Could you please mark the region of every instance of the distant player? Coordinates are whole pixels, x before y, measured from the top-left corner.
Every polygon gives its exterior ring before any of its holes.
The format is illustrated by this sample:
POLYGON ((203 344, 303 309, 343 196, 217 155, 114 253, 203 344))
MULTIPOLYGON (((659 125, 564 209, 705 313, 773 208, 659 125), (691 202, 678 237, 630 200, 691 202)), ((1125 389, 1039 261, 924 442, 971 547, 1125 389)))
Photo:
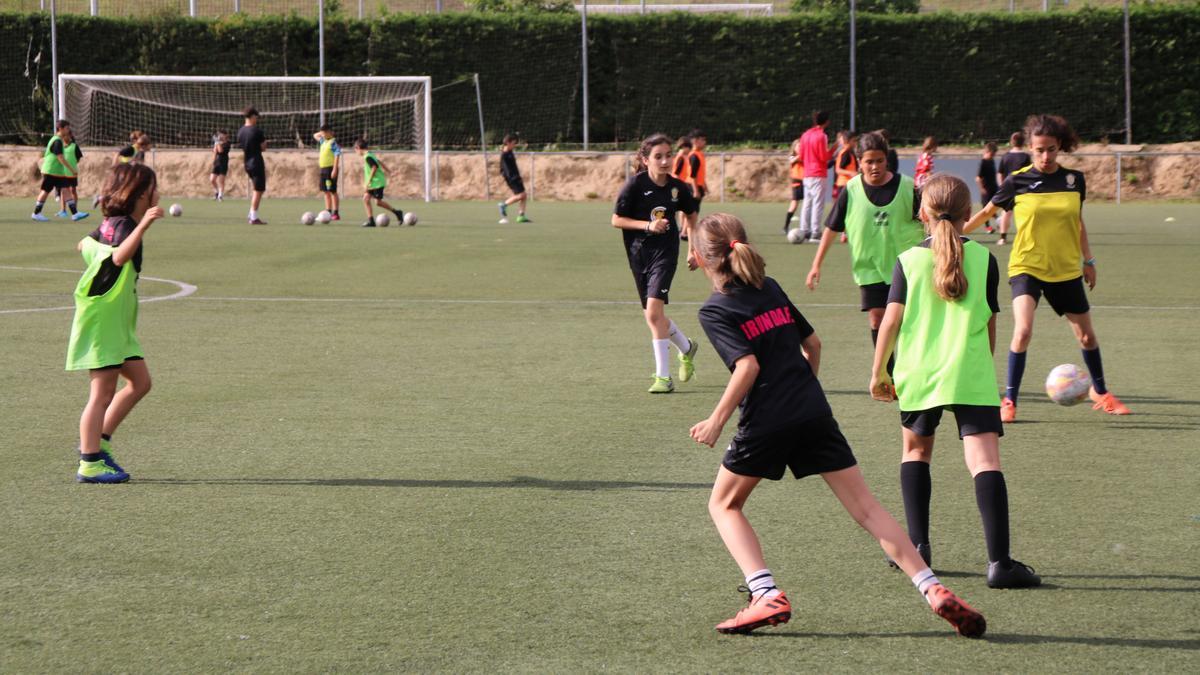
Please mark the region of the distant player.
POLYGON ((787 235, 796 212, 803 202, 804 198, 804 167, 801 152, 801 137, 797 137, 791 144, 789 158, 789 176, 791 196, 785 220, 785 224, 782 230, 784 235, 787 235))
POLYGON ((704 151, 707 145, 707 139, 705 133, 698 129, 693 129, 689 135, 692 145, 692 150, 688 157, 688 171, 686 180, 695 198, 698 210, 708 192, 706 176, 707 172, 707 161, 704 151))
POLYGON ((672 166, 672 176, 686 182, 689 180, 691 169, 689 158, 693 150, 693 144, 690 138, 686 135, 681 137, 677 140, 677 151, 672 166))
POLYGON ((268 223, 259 217, 258 210, 267 185, 267 174, 263 153, 267 146, 267 140, 265 134, 258 125, 259 112, 251 105, 244 110, 244 126, 239 130, 237 138, 238 144, 243 151, 244 170, 252 184, 252 195, 248 218, 248 222, 253 225, 264 225, 268 223))
POLYGON ((932 556, 929 532, 931 489, 930 467, 936 431, 944 411, 953 411, 964 450, 967 467, 973 477, 977 504, 982 519, 988 558, 987 583, 990 588, 1020 588, 1038 586, 1042 582, 1030 567, 1010 558, 1009 505, 1005 478, 1000 466, 999 437, 1003 435, 993 358, 998 302, 999 269, 995 259, 986 248, 960 234, 971 211, 970 191, 962 180, 947 174, 934 174, 922 190, 921 218, 931 235, 923 243, 900 254, 894 270, 886 311, 875 352, 870 389, 872 397, 885 402, 899 401, 903 444, 901 485, 910 538, 928 565, 932 556), (895 354, 894 384, 886 366, 895 354))
POLYGON ((342 150, 336 141, 336 137, 331 126, 326 124, 321 126, 313 137, 320 144, 318 162, 320 178, 319 183, 319 189, 323 195, 325 208, 331 215, 331 220, 336 221, 340 220, 339 208, 340 200, 337 183, 341 164, 342 150))
POLYGON ((1098 341, 1092 323, 1085 285, 1094 290, 1096 282, 1096 260, 1092 255, 1082 214, 1086 191, 1084 173, 1061 166, 1058 162, 1059 153, 1073 151, 1080 141, 1066 119, 1053 115, 1039 114, 1028 117, 1024 131, 1032 150, 1032 164, 1011 173, 988 205, 973 216, 963 231, 969 232, 986 222, 1001 208, 1014 213, 1017 230, 1008 266, 1009 282, 1012 289, 1014 331, 1009 351, 1006 393, 1000 407, 1003 422, 1015 421, 1019 390, 1023 376, 1036 308, 1043 294, 1057 315, 1066 317, 1078 341, 1093 384, 1090 394, 1095 409, 1114 415, 1128 415, 1131 411, 1109 391, 1106 384, 1098 341))
POLYGON ((384 191, 388 182, 388 170, 381 160, 369 151, 369 143, 364 139, 358 139, 354 146, 356 154, 363 158, 364 180, 364 189, 363 202, 368 219, 360 226, 365 227, 376 227, 372 201, 395 214, 398 224, 403 224, 404 211, 392 207, 384 198, 384 191))
MULTIPOLYGON (((59 204, 59 209, 55 217, 64 218, 77 212, 77 206, 72 210, 71 204, 77 204, 79 179, 78 175, 65 179, 62 186, 55 188, 56 198, 59 204)), ((78 168, 83 157, 84 153, 78 145, 72 133, 68 144, 64 149, 64 156, 72 159, 74 166, 78 168)), ((94 205, 99 202, 93 201, 94 205)))
MULTIPOLYGON (((742 222, 732 215, 720 213, 708 216, 698 223, 690 239, 691 257, 710 279, 714 292, 699 310, 699 319, 710 341, 732 375, 712 414, 692 427, 689 436, 698 443, 713 447, 736 409, 741 407, 737 430, 724 455, 709 501, 709 513, 724 543, 744 576, 750 604, 716 627, 718 632, 745 634, 763 626, 788 622, 792 610, 789 599, 777 586, 764 558, 758 537, 742 509, 762 479, 780 480, 789 468, 797 479, 819 474, 852 517, 877 540, 885 552, 904 570, 930 607, 966 637, 980 637, 987 629, 983 616, 943 586, 895 521, 868 489, 849 444, 841 432, 817 377, 822 346, 812 327, 775 280, 765 276, 764 260, 749 242, 742 222)), ((829 586, 837 583, 824 575, 813 582, 829 586)))
MULTIPOLYGON (((994 158, 997 150, 997 143, 988 140, 985 144, 976 178, 976 183, 980 192, 981 203, 985 208, 990 202, 998 189, 997 174, 997 169, 994 158)), ((989 234, 994 232, 990 219, 984 226, 985 231, 989 234)))
POLYGON ((860 308, 867 316, 872 342, 876 343, 887 303, 892 272, 899 254, 924 240, 924 228, 918 219, 920 196, 911 178, 888 170, 886 164, 888 145, 880 134, 872 132, 861 135, 857 147, 862 173, 849 182, 830 212, 822 238, 806 280, 807 287, 814 291, 820 282, 820 268, 829 249, 838 233, 848 234, 852 272, 855 282, 860 288, 860 308))
MULTIPOLYGON (((1025 151, 1026 137, 1024 131, 1016 131, 1010 137, 1010 147, 1002 157, 998 168, 999 180, 1002 184, 1009 175, 1018 170, 1030 165, 1032 159, 1029 153, 1025 151)), ((1006 210, 1001 213, 999 221, 999 238, 995 244, 1004 246, 1007 242, 1007 236, 1011 228, 1013 216, 1011 211, 1006 210)))
POLYGON ((515 147, 520 138, 514 134, 508 134, 504 137, 500 157, 500 171, 509 190, 514 194, 498 205, 501 217, 500 224, 507 224, 507 207, 512 204, 520 202, 516 223, 523 223, 532 222, 526 215, 527 195, 515 156, 515 147))
POLYGON ((228 133, 224 130, 218 130, 213 137, 212 153, 213 157, 209 179, 214 192, 214 200, 223 201, 228 170, 231 145, 228 133))
POLYGON ((114 154, 112 164, 115 165, 123 163, 145 163, 145 157, 151 146, 151 140, 148 134, 140 130, 135 130, 130 133, 129 140, 129 144, 118 151, 114 154))
POLYGON ((690 381, 694 373, 694 357, 699 344, 687 338, 665 312, 680 250, 680 237, 688 234, 699 207, 687 184, 671 176, 672 140, 664 134, 654 134, 642 142, 638 153, 647 168, 628 179, 618 196, 611 221, 613 226, 622 230, 624 245, 643 310, 644 318, 651 332, 655 371, 649 393, 658 394, 671 393, 676 388, 670 374, 669 349, 672 344, 679 350, 678 378, 682 382, 690 381), (676 221, 677 213, 685 217, 682 232, 676 221))
POLYGON ((102 208, 105 218, 99 227, 78 243, 86 268, 75 289, 75 314, 67 353, 66 370, 89 370, 89 397, 80 419, 80 461, 76 476, 77 481, 87 483, 118 483, 128 481, 130 476, 114 459, 111 440, 122 421, 151 388, 151 378, 136 334, 138 311, 137 281, 142 267, 142 240, 150 225, 165 214, 159 204, 155 172, 144 164, 130 163, 112 167, 102 193, 102 208), (118 378, 126 379, 126 386, 117 391, 118 378))
POLYGON ((858 163, 854 146, 859 138, 855 133, 848 131, 842 131, 842 144, 834 155, 835 180, 831 198, 836 202, 845 187, 851 179, 858 175, 858 163))
POLYGON ((922 187, 925 181, 929 179, 934 173, 934 156, 938 147, 938 143, 935 137, 931 136, 927 136, 924 140, 922 148, 922 152, 917 161, 914 174, 915 185, 918 189, 922 187))
POLYGON ((82 153, 77 154, 73 149, 69 158, 66 154, 68 146, 74 144, 69 122, 65 120, 57 120, 56 131, 47 144, 40 168, 42 179, 40 189, 31 218, 36 221, 45 222, 50 220, 41 213, 50 194, 58 189, 72 214, 71 219, 76 222, 89 216, 87 212, 78 212, 74 192, 78 182, 78 158, 82 153))
POLYGON ((804 170, 803 184, 805 197, 801 210, 800 229, 807 240, 816 241, 820 235, 828 186, 828 163, 832 157, 825 130, 829 120, 829 113, 825 111, 817 111, 812 114, 813 124, 801 137, 800 155, 804 170))

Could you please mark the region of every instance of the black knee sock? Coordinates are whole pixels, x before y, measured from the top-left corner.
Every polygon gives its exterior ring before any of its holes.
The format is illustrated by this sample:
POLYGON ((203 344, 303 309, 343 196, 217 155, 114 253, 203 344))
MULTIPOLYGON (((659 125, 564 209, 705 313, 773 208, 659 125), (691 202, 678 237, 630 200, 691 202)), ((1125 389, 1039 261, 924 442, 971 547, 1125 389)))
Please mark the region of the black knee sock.
POLYGON ((1002 471, 984 471, 974 477, 977 504, 981 515, 989 560, 990 562, 1005 561, 1009 559, 1010 534, 1009 527, 1008 499, 1005 479, 1002 471))
POLYGON ((1026 352, 1017 353, 1010 351, 1008 358, 1008 370, 1005 396, 1015 404, 1016 404, 1026 363, 1026 352))
POLYGON ((72 214, 77 214, 77 205, 75 200, 69 200, 65 203, 67 207, 72 214))
POLYGON ((102 453, 96 452, 98 453, 81 453, 81 461, 92 462, 101 461, 103 457, 102 453))
POLYGON ((788 211, 785 220, 784 231, 786 231, 790 228, 790 224, 793 217, 794 217, 795 211, 788 211))
POLYGON ((109 441, 111 441, 112 436, 110 435, 112 434, 103 434, 102 432, 101 436, 102 440, 109 441))
POLYGON ((35 201, 35 207, 33 213, 38 215, 43 210, 45 203, 44 201, 35 201))
POLYGON ((909 536, 914 545, 929 544, 929 531, 931 488, 930 467, 928 463, 917 461, 909 461, 901 463, 900 472, 902 493, 909 536))
POLYGON ((1094 389, 1099 394, 1103 395, 1108 392, 1105 381, 1100 351, 1100 347, 1094 349, 1090 350, 1082 350, 1083 359, 1091 377, 1094 389))

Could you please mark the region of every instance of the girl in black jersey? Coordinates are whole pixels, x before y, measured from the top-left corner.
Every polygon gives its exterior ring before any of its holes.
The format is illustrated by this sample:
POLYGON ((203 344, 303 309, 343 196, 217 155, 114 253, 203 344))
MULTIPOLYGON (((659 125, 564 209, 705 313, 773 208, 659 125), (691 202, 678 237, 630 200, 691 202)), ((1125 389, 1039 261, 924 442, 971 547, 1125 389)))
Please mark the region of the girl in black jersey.
POLYGON ((675 385, 670 375, 669 347, 672 343, 679 351, 678 377, 681 382, 689 381, 694 373, 694 356, 699 345, 688 339, 665 314, 665 306, 669 301, 669 292, 678 261, 681 236, 686 236, 698 210, 698 205, 686 183, 672 176, 672 140, 664 134, 655 134, 643 141, 637 156, 647 167, 629 179, 618 197, 611 221, 613 226, 622 230, 625 249, 644 311, 644 317, 651 332, 656 368, 649 393, 671 393, 675 385), (682 213, 685 218, 682 233, 676 222, 676 213, 682 213))
POLYGON ((713 447, 736 407, 741 406, 738 428, 719 469, 708 509, 723 541, 745 576, 750 605, 716 627, 722 633, 747 633, 759 627, 787 622, 792 614, 789 600, 777 587, 764 559, 757 535, 741 510, 761 479, 780 480, 788 467, 797 478, 819 473, 851 515, 905 571, 934 611, 967 637, 980 637, 987 628, 983 616, 941 585, 894 518, 878 502, 867 487, 849 445, 839 429, 817 377, 821 345, 812 328, 775 281, 765 276, 764 261, 747 239, 743 224, 733 215, 717 213, 702 219, 689 238, 691 257, 710 279, 715 291, 700 310, 699 319, 714 348, 731 371, 731 379, 711 416, 691 427, 690 436, 699 443, 713 447))

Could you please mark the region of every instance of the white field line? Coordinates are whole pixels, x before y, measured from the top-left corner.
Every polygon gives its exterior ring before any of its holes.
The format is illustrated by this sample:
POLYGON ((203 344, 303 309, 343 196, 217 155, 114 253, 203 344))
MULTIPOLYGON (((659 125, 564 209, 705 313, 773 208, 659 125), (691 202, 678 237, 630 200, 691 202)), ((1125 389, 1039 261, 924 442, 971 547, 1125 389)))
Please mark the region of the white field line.
MULTIPOLYGON (((146 276, 140 278, 147 281, 166 283, 176 286, 178 290, 170 295, 149 297, 139 297, 139 303, 145 303, 184 298, 193 294, 198 290, 197 286, 180 281, 146 276)), ((65 306, 15 309, 8 309, 0 310, 0 314, 36 313, 75 310, 74 304, 65 306)), ((80 274, 81 270, 66 270, 62 269, 0 265, 0 269, 11 270, 73 274, 80 274)))

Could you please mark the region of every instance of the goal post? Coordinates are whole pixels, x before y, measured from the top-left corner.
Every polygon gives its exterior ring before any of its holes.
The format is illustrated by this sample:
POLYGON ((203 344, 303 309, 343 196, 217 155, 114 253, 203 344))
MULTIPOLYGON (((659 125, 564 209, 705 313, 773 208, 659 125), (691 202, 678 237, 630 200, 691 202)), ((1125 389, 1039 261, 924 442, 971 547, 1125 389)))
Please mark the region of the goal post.
POLYGON ((356 138, 366 138, 374 149, 414 152, 421 158, 424 201, 432 200, 432 89, 430 76, 355 77, 175 76, 60 74, 57 85, 59 117, 69 120, 77 138, 84 144, 117 145, 125 143, 131 129, 148 132, 156 145, 167 147, 211 147, 213 131, 224 128, 234 135, 243 122, 242 111, 251 104, 260 112, 259 123, 271 148, 312 148, 312 133, 324 122, 331 125, 346 146, 356 138))

